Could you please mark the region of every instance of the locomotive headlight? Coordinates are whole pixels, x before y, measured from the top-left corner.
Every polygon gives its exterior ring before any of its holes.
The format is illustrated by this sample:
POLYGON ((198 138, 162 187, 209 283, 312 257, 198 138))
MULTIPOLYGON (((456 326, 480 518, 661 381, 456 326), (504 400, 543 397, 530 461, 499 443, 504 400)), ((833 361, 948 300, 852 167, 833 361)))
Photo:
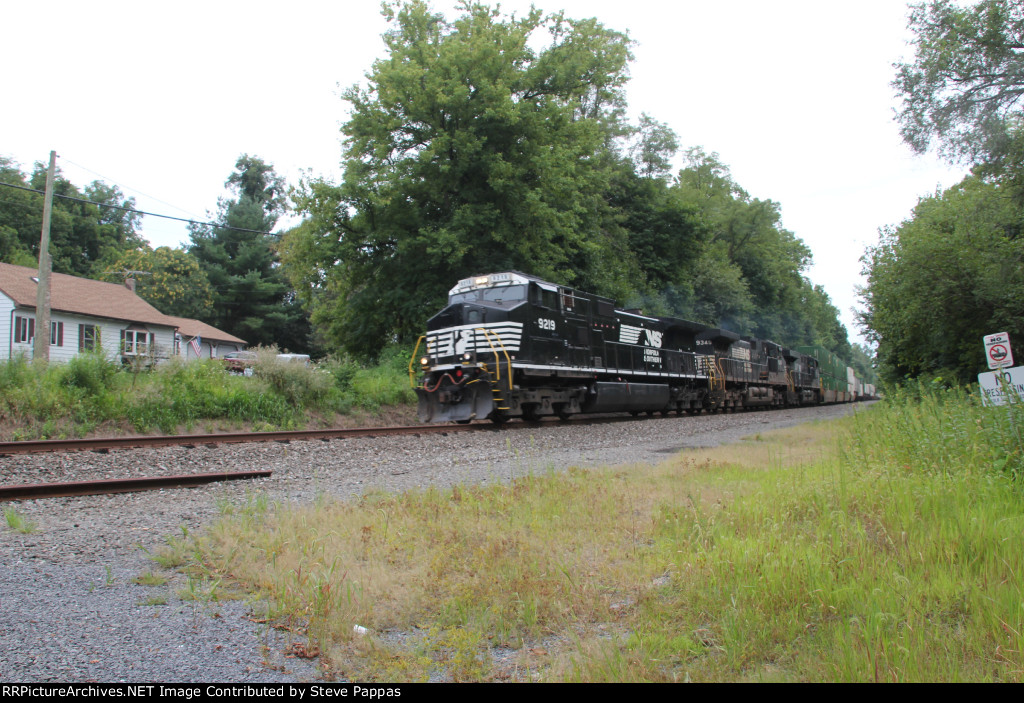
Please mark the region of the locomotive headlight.
POLYGON ((470 352, 466 352, 462 355, 463 360, 467 362, 471 360, 472 356, 470 352))
POLYGON ((427 357, 422 357, 420 360, 421 365, 425 367, 429 366, 429 358, 427 357))

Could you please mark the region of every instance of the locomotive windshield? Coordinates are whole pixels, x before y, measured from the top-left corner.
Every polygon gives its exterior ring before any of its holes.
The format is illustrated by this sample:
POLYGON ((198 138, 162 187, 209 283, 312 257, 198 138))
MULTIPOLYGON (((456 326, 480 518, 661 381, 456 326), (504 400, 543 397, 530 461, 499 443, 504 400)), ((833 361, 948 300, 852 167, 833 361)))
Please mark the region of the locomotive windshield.
POLYGON ((527 296, 527 290, 525 285, 510 285, 485 288, 450 294, 449 299, 449 304, 481 301, 502 303, 524 301, 527 296))

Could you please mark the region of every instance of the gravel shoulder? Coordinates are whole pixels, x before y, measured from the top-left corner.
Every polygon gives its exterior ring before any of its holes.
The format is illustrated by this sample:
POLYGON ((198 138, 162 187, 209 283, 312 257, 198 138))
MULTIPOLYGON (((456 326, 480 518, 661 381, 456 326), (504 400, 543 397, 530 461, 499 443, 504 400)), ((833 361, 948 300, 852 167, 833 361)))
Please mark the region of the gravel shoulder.
POLYGON ((25 535, 0 525, 0 671, 4 682, 194 682, 271 683, 311 681, 316 673, 311 662, 284 655, 288 636, 253 620, 244 601, 204 603, 175 596, 182 583, 158 587, 135 585, 131 580, 157 567, 146 554, 160 547, 167 536, 197 530, 217 517, 223 503, 242 503, 261 492, 273 501, 309 502, 319 495, 355 497, 369 490, 400 491, 415 487, 494 482, 529 473, 583 466, 657 463, 680 449, 725 444, 755 433, 862 411, 864 404, 738 414, 663 418, 582 426, 553 423, 490 432, 260 444, 163 448, 129 451, 0 457, 0 481, 9 484, 247 470, 273 470, 271 478, 177 490, 54 499, 3 504, 37 525, 36 531, 25 535), (151 604, 155 594, 167 595, 165 604, 151 604))

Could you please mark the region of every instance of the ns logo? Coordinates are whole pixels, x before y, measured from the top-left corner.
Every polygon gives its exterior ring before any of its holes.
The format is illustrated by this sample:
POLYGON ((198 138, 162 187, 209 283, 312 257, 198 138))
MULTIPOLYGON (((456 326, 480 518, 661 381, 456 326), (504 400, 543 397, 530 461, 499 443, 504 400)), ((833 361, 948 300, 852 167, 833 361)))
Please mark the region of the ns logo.
POLYGON ((662 343, 663 332, 647 329, 645 329, 648 347, 649 346, 661 349, 662 343))

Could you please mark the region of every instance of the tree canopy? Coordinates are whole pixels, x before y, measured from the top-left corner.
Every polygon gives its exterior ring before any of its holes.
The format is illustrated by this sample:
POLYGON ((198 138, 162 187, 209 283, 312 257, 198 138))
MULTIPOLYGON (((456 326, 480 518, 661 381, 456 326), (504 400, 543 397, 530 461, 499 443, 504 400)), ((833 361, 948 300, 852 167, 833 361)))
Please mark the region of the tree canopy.
POLYGON ((908 26, 914 33, 915 60, 897 64, 897 75, 893 83, 903 101, 898 117, 903 138, 916 151, 923 153, 937 142, 940 153, 950 160, 992 164, 999 163, 1019 147, 1013 146, 1020 138, 1024 92, 1024 4, 1009 0, 985 0, 964 8, 949 0, 933 0, 912 6, 908 26))
POLYGON ((646 307, 649 312, 679 315, 710 323, 730 322, 746 333, 771 333, 782 343, 824 343, 848 350, 847 338, 825 293, 802 277, 811 255, 804 244, 781 226, 779 204, 750 197, 728 177, 728 169, 699 150, 691 153, 691 165, 672 178, 671 167, 679 146, 678 136, 666 125, 645 114, 636 127, 625 121, 625 89, 632 44, 627 35, 604 27, 594 19, 577 20, 536 11, 508 16, 476 2, 463 2, 454 21, 432 12, 424 1, 386 4, 388 55, 373 64, 365 83, 344 92, 351 116, 344 125, 343 181, 337 185, 316 178, 300 184, 294 201, 308 219, 282 238, 282 264, 327 344, 369 357, 394 340, 414 340, 455 281, 476 273, 514 269, 646 307))
MULTIPOLYGON (((117 187, 95 180, 81 191, 57 170, 54 185, 54 194, 50 233, 50 250, 54 272, 88 277, 93 275, 98 261, 106 256, 132 250, 143 245, 144 241, 137 232, 142 216, 120 208, 134 209, 134 199, 125 197, 117 187)), ((18 188, 2 188, 0 200, 0 261, 36 267, 42 225, 43 195, 18 188)), ((37 162, 32 173, 27 175, 10 159, 0 157, 0 182, 37 190, 46 190, 46 166, 37 162)))
POLYGON ((613 292, 623 232, 614 226, 603 198, 610 172, 601 166, 609 143, 619 131, 630 40, 592 20, 573 20, 532 10, 523 16, 503 18, 495 9, 466 2, 458 19, 451 23, 419 1, 385 8, 392 28, 383 36, 390 55, 372 65, 367 86, 350 88, 344 95, 352 114, 343 129, 346 136, 344 182, 334 189, 315 183, 300 201, 314 221, 299 235, 325 238, 318 246, 290 247, 319 253, 318 267, 328 281, 328 297, 321 297, 317 319, 328 322, 329 336, 355 350, 371 354, 395 335, 408 337, 420 331, 428 314, 442 303, 446 291, 459 277, 486 270, 523 269, 544 277, 613 292), (547 45, 535 50, 542 34, 547 45))
POLYGON ((889 382, 917 376, 940 376, 963 383, 974 382, 976 373, 984 368, 982 336, 1007 331, 1014 338, 1024 340, 1024 265, 1024 239, 1007 234, 1019 231, 1022 213, 999 185, 971 175, 961 183, 940 194, 921 200, 910 219, 895 228, 884 231, 880 245, 869 249, 864 260, 868 283, 862 295, 867 309, 861 316, 871 338, 878 346, 878 357, 883 375, 889 382))
POLYGON ((146 245, 138 249, 120 253, 100 263, 103 270, 95 277, 110 281, 121 282, 128 278, 134 279, 136 293, 163 313, 174 316, 196 319, 210 319, 214 309, 214 292, 207 276, 196 258, 185 251, 164 246, 153 249, 146 245))

